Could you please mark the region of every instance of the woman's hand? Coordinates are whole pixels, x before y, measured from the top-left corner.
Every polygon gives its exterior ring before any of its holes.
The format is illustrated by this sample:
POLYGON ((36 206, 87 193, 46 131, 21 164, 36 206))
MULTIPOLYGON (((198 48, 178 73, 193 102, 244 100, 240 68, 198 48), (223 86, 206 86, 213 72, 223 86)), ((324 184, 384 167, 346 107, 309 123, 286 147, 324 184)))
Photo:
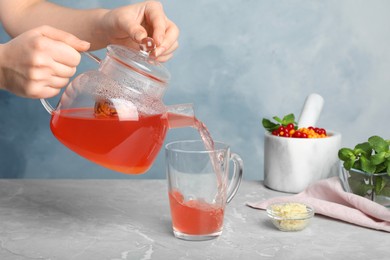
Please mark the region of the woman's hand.
POLYGON ((7 43, 0 45, 0 87, 22 97, 37 98, 45 98, 52 97, 58 94, 61 88, 67 85, 70 77, 74 75, 81 58, 80 52, 89 50, 90 45, 88 42, 82 41, 73 35, 63 31, 47 26, 41 26, 21 34, 7 43))
POLYGON ((161 3, 156 1, 148 1, 126 6, 111 10, 104 14, 100 23, 100 27, 102 31, 106 36, 109 43, 125 45, 138 49, 141 40, 149 36, 153 38, 157 47, 152 55, 156 56, 157 60, 162 62, 166 61, 172 57, 173 53, 178 47, 178 43, 179 29, 175 24, 166 17, 161 3))

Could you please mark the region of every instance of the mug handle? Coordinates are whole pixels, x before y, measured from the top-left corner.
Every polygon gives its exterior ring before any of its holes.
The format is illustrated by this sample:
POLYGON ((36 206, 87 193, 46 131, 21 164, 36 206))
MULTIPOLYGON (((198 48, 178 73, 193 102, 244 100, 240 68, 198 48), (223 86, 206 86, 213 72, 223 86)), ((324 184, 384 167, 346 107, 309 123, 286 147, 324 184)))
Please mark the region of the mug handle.
POLYGON ((235 153, 231 153, 230 160, 233 161, 233 175, 230 182, 228 190, 227 201, 228 204, 233 198, 236 194, 240 185, 242 179, 243 171, 243 161, 239 155, 235 153))
MULTIPOLYGON (((48 113, 52 115, 55 109, 46 99, 40 99, 41 103, 48 113)), ((93 54, 89 52, 83 52, 80 54, 83 54, 92 60, 99 64, 101 63, 101 59, 96 56, 93 54)))

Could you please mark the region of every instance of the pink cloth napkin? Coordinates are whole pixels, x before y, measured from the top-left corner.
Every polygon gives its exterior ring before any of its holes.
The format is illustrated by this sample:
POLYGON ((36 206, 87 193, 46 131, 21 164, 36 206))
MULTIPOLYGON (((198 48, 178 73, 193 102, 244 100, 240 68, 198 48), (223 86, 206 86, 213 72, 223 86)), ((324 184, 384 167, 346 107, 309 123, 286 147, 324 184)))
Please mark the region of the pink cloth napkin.
POLYGON ((276 202, 284 202, 291 201, 305 203, 310 205, 315 208, 315 213, 354 224, 373 229, 390 232, 390 210, 379 204, 357 195, 350 193, 344 191, 338 177, 334 177, 322 180, 321 180, 308 186, 305 190, 298 194, 287 196, 273 198, 263 201, 252 203, 247 203, 248 206, 259 209, 265 209, 269 205, 276 202))

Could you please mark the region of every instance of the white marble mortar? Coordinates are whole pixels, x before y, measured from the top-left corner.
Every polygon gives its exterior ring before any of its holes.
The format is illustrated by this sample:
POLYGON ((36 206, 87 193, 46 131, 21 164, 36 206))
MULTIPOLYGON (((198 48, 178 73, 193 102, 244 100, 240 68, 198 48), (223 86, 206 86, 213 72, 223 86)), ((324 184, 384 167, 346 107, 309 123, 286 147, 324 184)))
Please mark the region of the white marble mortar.
POLYGON ((341 134, 333 131, 327 131, 329 137, 323 138, 289 138, 274 136, 266 131, 264 138, 264 184, 269 188, 279 191, 291 193, 298 193, 304 190, 310 184, 316 181, 334 176, 338 176, 339 164, 338 153, 341 143, 341 134))

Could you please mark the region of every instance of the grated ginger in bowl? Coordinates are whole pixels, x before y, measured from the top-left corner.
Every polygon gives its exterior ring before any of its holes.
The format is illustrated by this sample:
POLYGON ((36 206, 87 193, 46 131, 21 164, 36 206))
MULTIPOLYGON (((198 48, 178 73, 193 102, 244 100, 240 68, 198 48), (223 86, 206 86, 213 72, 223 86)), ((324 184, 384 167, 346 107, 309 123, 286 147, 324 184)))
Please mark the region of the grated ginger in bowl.
POLYGON ((290 203, 280 203, 274 204, 269 207, 267 211, 269 216, 271 217, 273 222, 280 230, 285 231, 298 231, 304 229, 308 224, 310 219, 313 215, 313 209, 302 203, 288 202, 290 203))

